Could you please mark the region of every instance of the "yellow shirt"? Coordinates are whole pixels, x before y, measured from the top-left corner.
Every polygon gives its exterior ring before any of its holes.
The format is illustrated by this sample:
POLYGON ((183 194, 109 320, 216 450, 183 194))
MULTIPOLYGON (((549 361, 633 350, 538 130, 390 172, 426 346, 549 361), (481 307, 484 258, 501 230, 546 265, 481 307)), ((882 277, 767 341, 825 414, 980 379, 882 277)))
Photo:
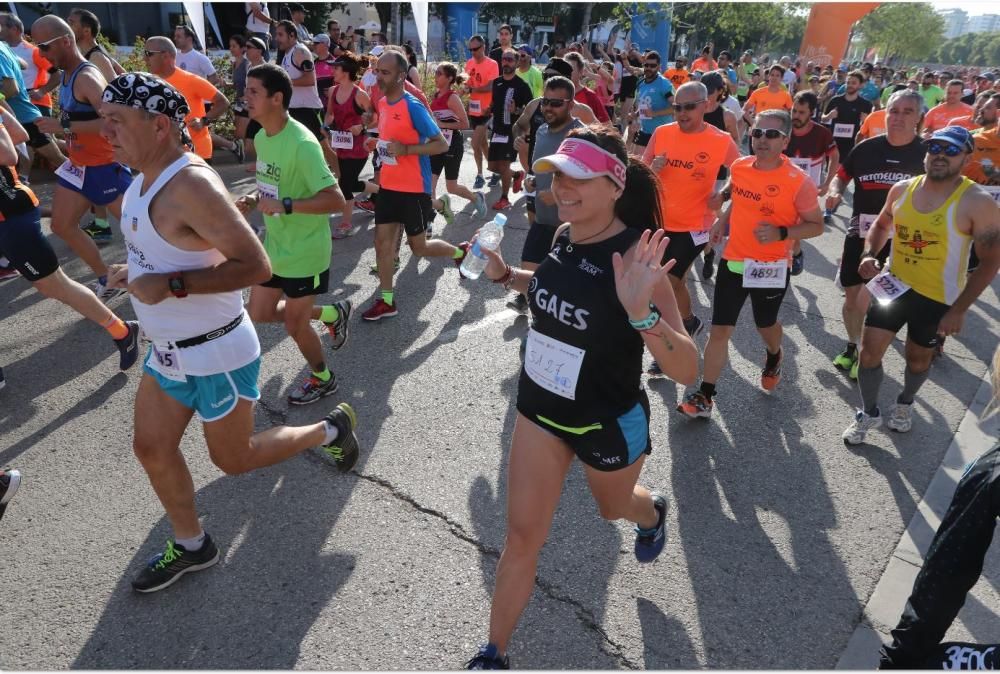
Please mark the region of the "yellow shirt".
POLYGON ((957 209, 962 194, 976 182, 964 177, 956 189, 940 207, 928 213, 918 212, 912 202, 913 191, 923 183, 924 175, 911 180, 903 196, 894 204, 893 215, 894 234, 889 269, 894 276, 921 295, 937 302, 952 305, 965 287, 970 247, 973 243, 970 235, 959 232, 956 226, 957 209))

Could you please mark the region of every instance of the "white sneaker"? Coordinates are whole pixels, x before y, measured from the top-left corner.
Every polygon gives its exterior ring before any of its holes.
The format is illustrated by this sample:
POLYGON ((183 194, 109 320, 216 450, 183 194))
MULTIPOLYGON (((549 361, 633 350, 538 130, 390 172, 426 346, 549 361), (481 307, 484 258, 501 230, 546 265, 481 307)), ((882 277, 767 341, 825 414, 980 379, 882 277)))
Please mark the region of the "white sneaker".
POLYGON ((110 302, 119 297, 127 292, 124 288, 110 288, 100 281, 98 281, 93 287, 93 291, 100 301, 106 305, 110 302))
POLYGON ((853 445, 862 444, 868 431, 882 427, 882 418, 880 414, 877 416, 870 416, 866 414, 861 410, 858 410, 856 414, 855 419, 849 427, 843 432, 842 437, 843 441, 848 444, 853 445))
POLYGON ((912 411, 911 413, 912 404, 896 403, 890 410, 886 423, 887 427, 894 431, 902 433, 910 431, 912 426, 912 411))

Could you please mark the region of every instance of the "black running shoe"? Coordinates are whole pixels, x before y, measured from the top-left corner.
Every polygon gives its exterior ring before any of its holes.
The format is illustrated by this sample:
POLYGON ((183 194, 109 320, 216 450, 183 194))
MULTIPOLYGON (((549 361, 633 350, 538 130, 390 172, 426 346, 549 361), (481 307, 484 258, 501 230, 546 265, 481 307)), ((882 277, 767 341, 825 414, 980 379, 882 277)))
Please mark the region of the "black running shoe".
POLYGON ((520 293, 515 293, 506 304, 508 308, 512 309, 521 315, 529 315, 529 306, 526 297, 520 293))
POLYGON ((331 348, 335 351, 343 347, 348 338, 349 328, 349 320, 352 309, 352 303, 348 300, 335 302, 333 306, 338 310, 338 318, 329 323, 324 323, 331 337, 331 348))
POLYGON ((125 371, 134 365, 138 358, 139 354, 139 339, 140 335, 139 324, 137 321, 125 321, 129 331, 127 336, 119 340, 114 340, 115 344, 119 351, 120 355, 120 370, 125 371))
POLYGON ((18 490, 21 482, 21 475, 19 471, 11 469, 0 469, 0 519, 2 519, 7 506, 18 490))
POLYGON ((690 319, 683 321, 684 327, 690 337, 695 338, 704 330, 704 322, 698 317, 693 314, 690 319))
POLYGON ((202 547, 196 551, 190 551, 168 539, 166 550, 153 557, 132 582, 132 586, 135 591, 143 593, 152 593, 169 587, 184 574, 209 568, 219 561, 220 551, 207 533, 202 547))
POLYGON ((294 391, 288 397, 288 403, 295 405, 306 405, 317 401, 323 397, 331 395, 337 391, 338 387, 336 375, 331 372, 329 379, 324 382, 314 375, 310 374, 302 385, 294 391))
POLYGON ((471 670, 510 670, 508 656, 500 657, 496 646, 492 644, 488 644, 480 647, 478 654, 466 663, 466 669, 471 670))
POLYGON ((99 227, 94 219, 89 224, 81 229, 96 243, 107 243, 112 241, 112 232, 110 226, 106 227, 99 227))
POLYGON ((704 260, 702 270, 702 276, 703 280, 710 280, 714 274, 715 250, 713 249, 704 254, 704 260))
POLYGON ((338 469, 342 472, 350 471, 356 463, 359 455, 359 445, 355 430, 357 426, 356 413, 348 403, 341 403, 325 417, 324 421, 336 427, 338 431, 337 438, 331 443, 322 447, 323 451, 336 463, 338 469))

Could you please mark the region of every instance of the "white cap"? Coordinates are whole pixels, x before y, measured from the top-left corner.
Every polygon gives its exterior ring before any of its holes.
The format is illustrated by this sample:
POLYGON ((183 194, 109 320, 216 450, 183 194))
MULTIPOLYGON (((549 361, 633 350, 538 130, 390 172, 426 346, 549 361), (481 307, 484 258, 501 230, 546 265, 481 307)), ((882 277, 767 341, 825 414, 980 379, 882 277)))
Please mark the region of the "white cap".
POLYGON ((377 57, 379 57, 384 53, 385 49, 383 45, 375 45, 370 51, 370 55, 377 57))

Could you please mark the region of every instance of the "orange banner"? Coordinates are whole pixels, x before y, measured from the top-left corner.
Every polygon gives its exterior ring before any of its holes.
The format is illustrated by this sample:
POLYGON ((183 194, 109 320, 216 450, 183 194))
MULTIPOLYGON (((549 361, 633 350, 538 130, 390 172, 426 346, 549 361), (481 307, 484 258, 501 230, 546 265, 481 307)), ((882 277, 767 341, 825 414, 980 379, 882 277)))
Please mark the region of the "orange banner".
POLYGON ((838 66, 843 58, 853 24, 882 3, 876 2, 819 2, 812 5, 811 11, 800 50, 800 58, 803 63, 811 61, 815 64, 824 67, 828 65, 838 66))

